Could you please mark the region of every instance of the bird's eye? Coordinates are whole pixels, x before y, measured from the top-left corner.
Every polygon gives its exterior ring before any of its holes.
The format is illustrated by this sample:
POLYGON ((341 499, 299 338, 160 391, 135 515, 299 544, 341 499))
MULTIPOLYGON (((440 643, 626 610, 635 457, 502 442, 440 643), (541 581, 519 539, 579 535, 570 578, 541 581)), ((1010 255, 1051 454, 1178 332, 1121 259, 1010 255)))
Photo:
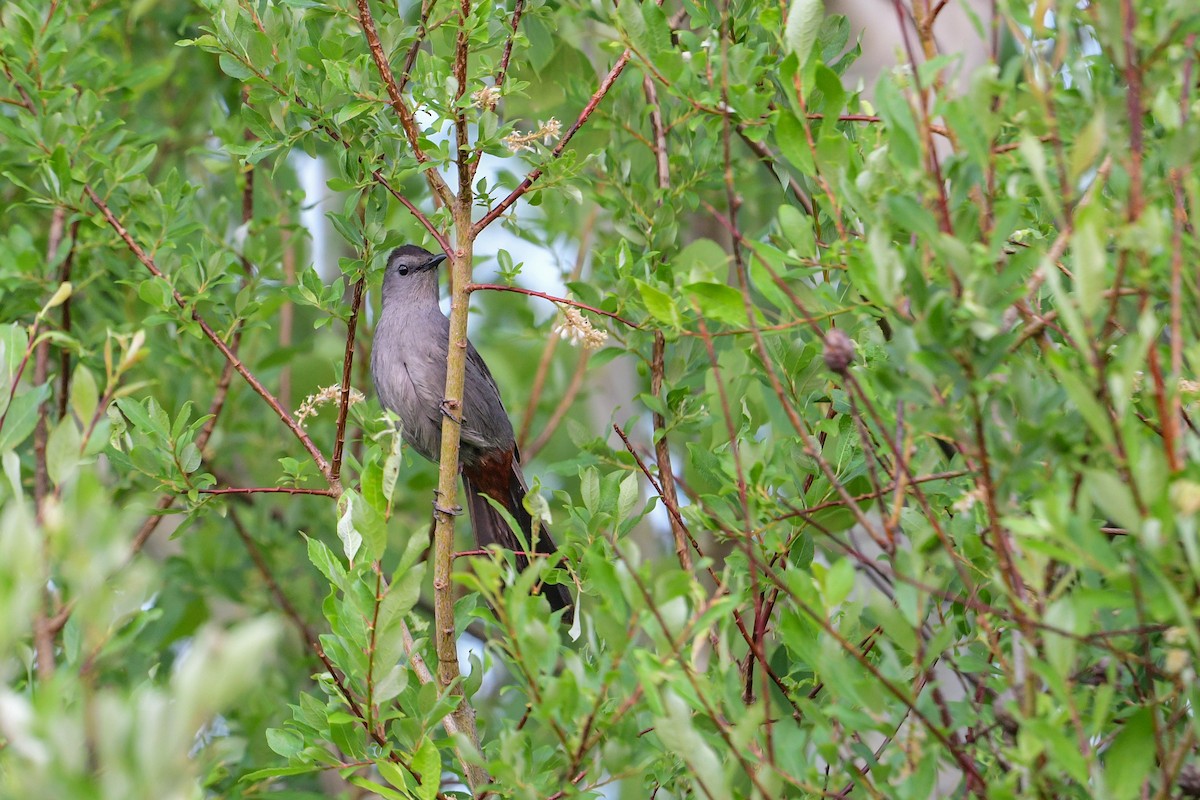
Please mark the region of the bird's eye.
POLYGON ((409 272, 409 268, 404 266, 398 267, 398 273, 402 276, 406 276, 409 272))

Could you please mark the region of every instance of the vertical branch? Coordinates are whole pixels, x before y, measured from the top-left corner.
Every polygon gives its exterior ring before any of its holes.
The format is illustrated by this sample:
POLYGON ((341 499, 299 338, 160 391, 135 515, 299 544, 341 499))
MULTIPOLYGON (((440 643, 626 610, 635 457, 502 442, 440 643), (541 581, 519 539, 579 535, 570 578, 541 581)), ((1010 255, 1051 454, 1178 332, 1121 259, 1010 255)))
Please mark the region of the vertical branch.
MULTIPOLYGON (((59 348, 59 383, 57 395, 57 420, 66 416, 70 390, 71 368, 71 354, 67 348, 59 348)), ((70 281, 73 262, 75 257, 75 244, 78 238, 79 219, 71 225, 70 240, 70 248, 60 270, 59 285, 70 281)), ((69 334, 71 330, 71 311, 72 297, 68 296, 61 306, 60 331, 69 334)))
POLYGON ((524 0, 515 0, 514 8, 512 17, 510 34, 506 41, 499 66, 494 81, 495 89, 500 90, 503 86, 506 79, 514 43, 516 37, 524 7, 524 0))
MULTIPOLYGON (((53 613, 51 592, 48 585, 41 588, 41 602, 34 613, 33 626, 38 676, 41 681, 47 681, 54 677, 56 662, 54 648, 54 632, 49 622, 53 613)), ((43 513, 43 505, 49 486, 46 453, 48 437, 47 417, 49 410, 49 400, 40 403, 34 435, 35 467, 35 507, 39 521, 43 513)), ((64 233, 66 209, 60 206, 55 209, 52 217, 47 246, 47 262, 52 264, 57 257, 64 233)), ((35 386, 45 383, 49 358, 49 339, 37 344, 33 380, 35 386)), ((51 577, 51 553, 48 533, 43 530, 42 543, 42 573, 48 584, 51 577)))
POLYGON ((416 34, 405 59, 397 87, 399 92, 403 91, 410 79, 411 71, 421 47, 428 33, 428 22, 435 0, 423 0, 416 34))
MULTIPOLYGON (((669 153, 667 147, 667 134, 655 85, 650 76, 646 75, 643 81, 643 92, 651 109, 650 121, 653 134, 652 147, 655 155, 657 184, 659 189, 658 204, 662 206, 670 189, 669 153)), ((678 498, 664 414, 654 411, 652 419, 654 431, 653 441, 664 503, 671 507, 678 507, 678 498)), ((661 331, 655 329, 651 365, 651 395, 661 401, 665 374, 665 339, 661 331)), ((676 556, 682 568, 691 574, 693 566, 687 540, 688 534, 680 519, 673 515, 669 515, 676 556)))
MULTIPOLYGON (((287 227, 289 220, 285 217, 282 221, 281 234, 283 281, 285 286, 295 285, 296 275, 295 251, 292 245, 292 233, 287 227)), ((285 350, 291 346, 294 321, 294 307, 290 299, 285 299, 280 309, 278 343, 280 349, 285 350)), ((291 367, 290 360, 281 367, 278 389, 280 400, 287 408, 292 408, 291 397, 291 367)))
MULTIPOLYGON (((455 224, 456 248, 449 251, 451 299, 445 387, 443 396, 438 488, 434 505, 435 517, 433 550, 434 618, 433 638, 437 660, 437 677, 441 691, 457 696, 460 700, 452 715, 454 724, 478 752, 479 744, 474 712, 462 689, 458 661, 452 577, 454 554, 455 520, 461 509, 457 504, 460 442, 467 348, 467 333, 474 232, 471 224, 472 194, 470 177, 465 170, 467 147, 464 113, 458 115, 459 193, 450 205, 455 224)), ((459 45, 456 53, 455 74, 462 76, 460 91, 464 89, 468 50, 464 30, 470 10, 469 0, 463 0, 459 45)), ((467 784, 475 793, 490 780, 485 770, 476 765, 464 762, 467 784)))
POLYGON ((467 87, 467 80, 469 53, 469 26, 471 11, 470 0, 461 0, 460 6, 454 65, 454 74, 457 85, 455 104, 456 161, 458 177, 458 197, 467 199, 466 209, 470 208, 471 185, 474 171, 471 165, 466 114, 462 101, 467 87))
MULTIPOLYGON (((412 110, 404 100, 380 40, 367 0, 356 0, 359 13, 359 21, 375 64, 387 91, 390 102, 398 117, 414 157, 419 164, 425 164, 431 161, 420 145, 420 131, 412 110)), ((437 169, 425 169, 424 173, 432 191, 444 204, 451 205, 452 193, 437 169)))
POLYGON ((336 428, 336 434, 332 459, 330 467, 332 477, 335 482, 339 479, 343 456, 346 425, 350 400, 353 360, 356 338, 357 325, 362 304, 365 286, 365 275, 357 280, 354 286, 350 317, 347 323, 347 335, 344 353, 340 400, 336 428))
MULTIPOLYGON (((463 694, 458 663, 453 588, 451 577, 454 554, 455 519, 462 509, 456 506, 458 484, 460 437, 467 343, 467 322, 472 244, 469 225, 469 200, 464 209, 461 197, 454 207, 455 216, 468 222, 456 226, 458 248, 451 255, 452 286, 449 341, 440 449, 438 490, 435 505, 434 558, 433 580, 434 590, 434 643, 438 662, 437 673, 440 689, 461 698, 453 716, 458 727, 468 735, 478 750, 478 741, 473 710, 463 694)), ((467 764, 467 781, 473 792, 489 780, 481 768, 467 764)))
MULTIPOLYGON (((669 507, 678 507, 678 498, 669 443, 667 437, 665 416, 656 411, 653 416, 655 454, 664 502, 669 507)), ((660 400, 664 381, 665 365, 665 340, 661 332, 656 330, 654 334, 654 343, 651 364, 651 395, 660 400)), ((693 566, 687 541, 687 533, 680 519, 673 515, 669 515, 677 558, 682 568, 691 574, 693 566)))
MULTIPOLYGON (((35 472, 34 490, 35 494, 35 506, 40 516, 42 503, 49 487, 46 460, 46 451, 48 436, 47 418, 49 411, 49 399, 40 405, 34 434, 35 472)), ((47 252, 47 263, 52 265, 57 257, 65 228, 66 209, 60 205, 54 210, 48 235, 47 252)), ((33 384, 38 387, 47 381, 50 341, 46 339, 36 345, 33 384)))
MULTIPOLYGON (((1171 170, 1168 177, 1173 193, 1173 221, 1170 284, 1170 374, 1174 385, 1167 412, 1162 421, 1163 434, 1170 466, 1173 471, 1180 471, 1184 468, 1182 432, 1180 422, 1182 414, 1180 392, 1178 383, 1182 375, 1182 311, 1183 233, 1189 222, 1184 188, 1190 168, 1186 165, 1171 170)), ((1187 59, 1183 72, 1180 106, 1181 126, 1186 129, 1190 111, 1190 92, 1193 76, 1197 35, 1193 33, 1186 40, 1187 59)), ((1157 345, 1151 344, 1151 352, 1157 345)))

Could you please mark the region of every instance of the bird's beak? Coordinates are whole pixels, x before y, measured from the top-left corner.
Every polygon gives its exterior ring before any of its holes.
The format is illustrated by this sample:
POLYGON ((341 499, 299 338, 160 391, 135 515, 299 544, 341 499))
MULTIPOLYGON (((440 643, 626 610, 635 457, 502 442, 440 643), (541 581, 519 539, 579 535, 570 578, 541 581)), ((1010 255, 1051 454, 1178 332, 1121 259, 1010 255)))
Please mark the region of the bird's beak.
POLYGON ((447 259, 446 254, 434 255, 425 265, 425 269, 430 270, 434 269, 441 263, 447 259))

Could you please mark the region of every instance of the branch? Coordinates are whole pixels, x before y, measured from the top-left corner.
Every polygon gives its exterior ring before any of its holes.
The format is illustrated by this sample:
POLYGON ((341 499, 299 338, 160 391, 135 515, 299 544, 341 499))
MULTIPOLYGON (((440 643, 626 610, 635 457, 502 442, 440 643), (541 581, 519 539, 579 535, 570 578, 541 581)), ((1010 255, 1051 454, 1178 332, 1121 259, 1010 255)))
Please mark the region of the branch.
MULTIPOLYGON (((359 21, 367 41, 373 59, 386 88, 393 108, 397 114, 415 159, 421 164, 429 163, 430 159, 420 146, 420 132, 413 113, 404 100, 381 44, 367 0, 356 0, 359 12, 359 21)), ((428 169, 423 171, 432 190, 446 205, 450 205, 454 196, 437 169, 428 169)))
POLYGON ((503 87, 507 74, 512 51, 524 7, 524 0, 515 0, 514 10, 511 21, 511 32, 506 41, 499 67, 494 80, 495 89, 499 90, 503 87))
POLYGON ((471 164, 466 111, 462 102, 467 86, 469 51, 469 34, 468 27, 471 11, 471 0, 461 0, 459 11, 459 22, 457 31, 453 69, 457 86, 454 105, 455 109, 456 163, 458 178, 458 200, 469 209, 471 204, 472 184, 474 170, 471 164))
POLYGON ((535 290, 527 289, 520 287, 495 284, 478 284, 472 283, 467 288, 468 293, 479 290, 502 291, 517 293, 542 298, 557 303, 576 307, 614 320, 634 329, 640 329, 641 326, 613 313, 569 299, 556 296, 535 290))
POLYGON ((355 345, 357 324, 362 304, 365 285, 365 275, 357 281, 354 286, 350 317, 347 324, 348 328, 344 356, 341 389, 331 472, 334 480, 339 480, 343 456, 345 432, 350 401, 352 370, 355 345))
POLYGON ((302 495, 334 496, 333 489, 319 489, 296 487, 229 487, 225 488, 201 489, 198 493, 214 495, 228 495, 232 494, 241 495, 269 493, 276 493, 302 495))
MULTIPOLYGON (((203 319, 193 307, 189 315, 200 327, 204 334, 221 352, 227 360, 251 387, 275 412, 305 448, 319 469, 329 482, 331 490, 340 491, 340 484, 330 470, 330 465, 308 435, 278 401, 243 364, 222 339, 203 319)), ((101 212, 110 226, 125 243, 135 257, 156 277, 166 279, 165 274, 133 238, 104 201, 95 193, 90 184, 84 187, 85 192, 93 203, 101 212)), ((189 311, 187 302, 172 285, 171 293, 176 303, 185 312, 189 311)))
MULTIPOLYGON (((471 239, 475 237, 525 194, 543 173, 543 166, 559 158, 572 138, 585 123, 611 88, 631 58, 632 50, 626 49, 603 80, 576 120, 553 150, 549 159, 540 166, 534 168, 514 190, 471 227, 471 239)), ((358 0, 362 4, 366 0, 358 0)))
MULTIPOLYGON (((459 698, 459 702, 452 714, 453 722, 478 751, 479 743, 474 710, 463 692, 458 660, 452 577, 457 497, 460 443, 467 348, 467 329, 473 236, 470 220, 471 208, 470 198, 459 197, 451 207, 454 216, 457 248, 447 251, 450 267, 451 305, 440 445, 438 486, 434 508, 435 522, 433 544, 434 626, 433 638, 437 660, 437 676, 441 692, 459 698)), ((466 782, 474 794, 491 780, 483 768, 465 763, 466 782)))
POLYGON ((417 32, 413 42, 405 58, 397 86, 398 91, 402 93, 410 78, 411 71, 421 47, 428 33, 428 22, 435 0, 423 0, 417 32))

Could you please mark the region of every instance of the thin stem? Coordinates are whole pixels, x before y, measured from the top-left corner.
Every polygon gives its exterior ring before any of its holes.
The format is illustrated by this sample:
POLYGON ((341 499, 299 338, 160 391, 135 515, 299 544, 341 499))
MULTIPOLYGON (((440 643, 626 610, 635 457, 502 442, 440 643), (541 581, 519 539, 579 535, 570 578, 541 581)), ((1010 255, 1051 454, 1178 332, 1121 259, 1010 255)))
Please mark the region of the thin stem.
POLYGON ((364 275, 354 285, 350 316, 347 323, 347 333, 344 351, 342 380, 331 472, 333 481, 339 481, 343 456, 346 426, 350 402, 353 361, 356 341, 356 331, 362 305, 366 280, 364 275))
MULTIPOLYGON (((387 91, 391 104, 397 115, 414 157, 420 165, 431 161, 420 145, 420 131, 412 111, 404 100, 399 86, 396 81, 380 40, 367 0, 356 0, 359 13, 359 21, 375 64, 387 91)), ((431 188, 443 203, 450 205, 453 198, 452 192, 436 169, 428 169, 423 171, 431 188)))
POLYGON ((521 287, 493 284, 478 284, 472 283, 466 288, 470 292, 482 290, 512 292, 542 298, 557 303, 571 306, 610 318, 634 329, 639 329, 642 327, 614 313, 610 312, 566 298, 556 296, 546 293, 521 287))
MULTIPOLYGON (((546 162, 530 171, 520 184, 477 222, 471 227, 472 239, 476 236, 509 208, 528 191, 543 173, 544 166, 560 157, 571 139, 586 122, 612 87, 628 63, 632 55, 632 50, 626 49, 600 84, 578 117, 554 149, 546 162)), ((359 0, 360 4, 366 0, 359 0)))

